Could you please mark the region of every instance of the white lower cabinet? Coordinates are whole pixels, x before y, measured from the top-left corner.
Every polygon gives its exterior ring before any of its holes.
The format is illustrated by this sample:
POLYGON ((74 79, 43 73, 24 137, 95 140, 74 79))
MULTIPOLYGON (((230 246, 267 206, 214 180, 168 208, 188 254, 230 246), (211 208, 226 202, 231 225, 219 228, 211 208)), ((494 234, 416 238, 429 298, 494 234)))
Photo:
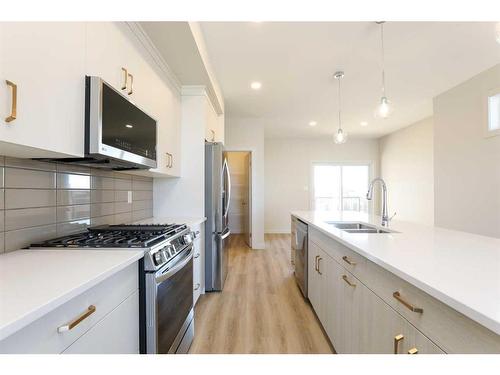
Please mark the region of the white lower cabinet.
POLYGON ((342 265, 327 253, 327 249, 323 249, 310 239, 309 244, 308 265, 308 297, 316 313, 337 353, 346 354, 370 353, 387 354, 428 354, 445 353, 442 350, 372 291, 342 265))
POLYGON ((139 354, 139 328, 137 314, 139 307, 139 296, 138 291, 136 291, 94 326, 62 353, 65 354, 121 354, 125 353, 132 354, 139 354))

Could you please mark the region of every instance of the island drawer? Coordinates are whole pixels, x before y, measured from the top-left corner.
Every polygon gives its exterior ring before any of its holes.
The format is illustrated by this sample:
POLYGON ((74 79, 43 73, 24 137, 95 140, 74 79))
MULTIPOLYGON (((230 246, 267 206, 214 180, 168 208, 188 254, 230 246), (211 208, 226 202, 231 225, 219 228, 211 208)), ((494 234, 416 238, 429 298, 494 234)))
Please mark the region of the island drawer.
POLYGON ((10 336, 0 342, 0 353, 61 353, 74 342, 138 289, 138 265, 134 263, 81 294, 77 296, 10 336), (72 329, 63 330, 65 325, 67 329, 72 322, 72 329))
POLYGON ((310 226, 309 233, 309 239, 322 249, 348 271, 354 275, 364 283, 369 283, 369 275, 366 271, 366 267, 367 259, 342 244, 310 226))
POLYGON ((367 260, 366 267, 371 280, 367 285, 371 290, 396 310, 417 328, 430 338, 448 353, 500 353, 500 336, 477 323, 426 293, 372 262, 367 260))

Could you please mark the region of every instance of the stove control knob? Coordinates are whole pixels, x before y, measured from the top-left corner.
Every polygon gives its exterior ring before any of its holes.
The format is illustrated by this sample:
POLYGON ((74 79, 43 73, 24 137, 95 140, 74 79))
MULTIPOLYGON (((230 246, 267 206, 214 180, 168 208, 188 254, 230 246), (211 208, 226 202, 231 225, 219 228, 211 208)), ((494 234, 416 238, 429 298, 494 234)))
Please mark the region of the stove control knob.
POLYGON ((166 253, 169 254, 169 257, 173 257, 171 256, 175 255, 174 247, 172 245, 168 245, 166 248, 166 253))
POLYGON ((165 260, 167 260, 171 257, 170 254, 166 248, 165 247, 162 251, 162 255, 165 260))
POLYGON ((162 256, 162 252, 160 251, 159 251, 154 254, 154 261, 156 265, 158 265, 164 262, 164 256, 162 256))
POLYGON ((190 244, 192 242, 192 238, 191 234, 188 234, 184 235, 184 243, 186 244, 190 244))

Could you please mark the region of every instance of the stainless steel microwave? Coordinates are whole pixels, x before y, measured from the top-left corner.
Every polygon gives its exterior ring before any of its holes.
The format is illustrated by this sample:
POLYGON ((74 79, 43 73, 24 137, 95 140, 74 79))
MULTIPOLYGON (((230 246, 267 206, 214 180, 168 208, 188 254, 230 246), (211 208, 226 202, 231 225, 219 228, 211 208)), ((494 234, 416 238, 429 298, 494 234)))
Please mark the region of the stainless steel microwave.
POLYGON ((131 169, 144 169, 155 168, 157 164, 156 146, 157 142, 157 121, 137 106, 133 104, 130 100, 99 77, 87 76, 86 81, 85 106, 85 161, 81 160, 78 164, 86 164, 94 167, 120 170, 131 169))

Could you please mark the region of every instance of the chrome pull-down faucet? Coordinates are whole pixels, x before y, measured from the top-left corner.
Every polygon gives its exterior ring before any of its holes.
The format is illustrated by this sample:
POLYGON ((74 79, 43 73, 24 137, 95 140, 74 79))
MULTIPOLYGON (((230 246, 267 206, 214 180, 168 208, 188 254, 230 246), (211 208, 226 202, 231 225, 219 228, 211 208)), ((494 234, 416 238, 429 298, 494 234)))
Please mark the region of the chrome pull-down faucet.
POLYGON ((373 189, 374 185, 376 182, 380 182, 383 192, 383 198, 382 219, 382 226, 388 226, 389 221, 394 217, 395 213, 390 219, 388 215, 387 202, 387 188, 385 182, 382 178, 376 178, 371 181, 366 197, 367 200, 372 200, 373 196, 373 189))

